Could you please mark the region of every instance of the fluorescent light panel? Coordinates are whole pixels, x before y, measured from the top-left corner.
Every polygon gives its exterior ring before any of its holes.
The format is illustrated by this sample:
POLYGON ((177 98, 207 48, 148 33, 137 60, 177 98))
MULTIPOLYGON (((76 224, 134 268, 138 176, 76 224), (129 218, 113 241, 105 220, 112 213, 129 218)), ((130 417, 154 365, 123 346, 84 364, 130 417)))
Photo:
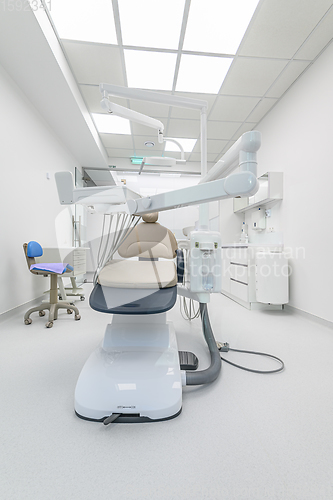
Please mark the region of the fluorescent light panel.
POLYGON ((102 133, 119 134, 130 135, 131 133, 129 120, 114 115, 102 114, 92 114, 93 119, 97 128, 98 132, 102 133))
POLYGON ((60 38, 66 39, 113 44, 117 44, 117 40, 115 28, 112 4, 111 0, 52 0, 51 3, 46 2, 46 6, 50 6, 49 11, 60 38))
POLYGON ((229 58, 191 55, 183 54, 181 59, 176 88, 177 91, 201 93, 206 93, 217 94, 229 69, 230 66, 233 59, 229 58))
POLYGON ((258 4, 260 0, 191 0, 190 8, 183 48, 184 50, 188 50, 200 52, 205 52, 229 54, 236 54, 236 53, 258 4))
MULTIPOLYGON (((184 152, 192 152, 193 149, 197 141, 196 139, 180 138, 174 138, 175 140, 181 144, 184 150, 184 152)), ((170 141, 166 140, 165 149, 165 151, 174 152, 180 152, 180 150, 178 146, 174 143, 170 141)))
POLYGON ((157 48, 178 49, 180 33, 181 28, 185 2, 184 0, 145 0, 118 0, 123 45, 157 48))
POLYGON ((125 61, 128 85, 129 87, 138 88, 158 90, 172 90, 176 60, 176 54, 170 53, 131 50, 124 50, 125 61))

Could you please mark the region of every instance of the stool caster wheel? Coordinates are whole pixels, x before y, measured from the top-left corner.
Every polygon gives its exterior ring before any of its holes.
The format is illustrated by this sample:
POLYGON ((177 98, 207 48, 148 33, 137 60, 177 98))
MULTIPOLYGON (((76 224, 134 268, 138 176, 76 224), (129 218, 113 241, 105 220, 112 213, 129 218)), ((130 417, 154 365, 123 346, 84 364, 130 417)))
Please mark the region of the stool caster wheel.
POLYGON ((51 321, 52 322, 48 322, 45 324, 46 328, 52 328, 53 326, 53 322, 51 321))
POLYGON ((71 309, 67 309, 67 314, 72 314, 73 312, 73 310, 71 309))
POLYGON ((80 300, 83 301, 85 300, 85 296, 80 296, 80 300))
POLYGON ((25 320, 24 321, 25 325, 30 325, 32 322, 33 321, 29 318, 25 320))
POLYGON ((80 320, 81 318, 82 317, 78 314, 76 315, 75 316, 75 320, 80 320))
POLYGON ((39 316, 41 317, 45 316, 45 312, 43 311, 39 311, 39 316))

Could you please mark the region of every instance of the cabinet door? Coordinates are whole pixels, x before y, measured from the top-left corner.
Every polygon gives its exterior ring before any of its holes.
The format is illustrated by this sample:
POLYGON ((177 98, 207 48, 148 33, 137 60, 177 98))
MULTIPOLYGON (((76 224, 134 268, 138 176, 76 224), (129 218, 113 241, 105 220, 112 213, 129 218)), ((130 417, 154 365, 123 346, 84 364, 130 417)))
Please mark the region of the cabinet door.
POLYGON ((245 302, 249 301, 248 289, 248 285, 246 284, 241 283, 232 279, 230 281, 230 293, 236 297, 237 298, 245 302))
POLYGON ((221 271, 222 275, 221 277, 222 287, 222 291, 224 291, 230 293, 230 259, 228 256, 228 252, 226 251, 230 249, 222 249, 222 266, 221 271))
POLYGON ((258 302, 269 304, 287 304, 289 299, 288 289, 289 273, 288 260, 283 253, 258 252, 256 256, 256 298, 258 302))
POLYGON ((230 266, 230 277, 236 281, 243 282, 241 283, 248 284, 248 266, 244 265, 235 264, 231 263, 230 266))

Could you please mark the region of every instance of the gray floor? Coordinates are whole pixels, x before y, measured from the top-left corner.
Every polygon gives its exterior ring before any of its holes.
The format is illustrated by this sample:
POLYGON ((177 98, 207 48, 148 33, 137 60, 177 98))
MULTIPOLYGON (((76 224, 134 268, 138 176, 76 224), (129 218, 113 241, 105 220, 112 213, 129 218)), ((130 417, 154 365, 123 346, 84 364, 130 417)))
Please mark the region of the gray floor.
MULTIPOLYGON (((216 338, 230 343, 230 347, 268 352, 283 358, 287 367, 282 374, 262 375, 244 372, 224 363, 220 378, 211 386, 183 389, 183 411, 179 417, 171 421, 145 424, 114 424, 107 427, 78 419, 73 413, 73 396, 77 377, 87 357, 100 341, 109 318, 90 309, 87 301, 78 304, 83 320, 77 321, 62 312, 52 329, 45 329, 43 318, 36 318, 32 325, 24 326, 21 314, 0 324, 1 416, 0 496, 4 499, 106 499, 169 499, 201 500, 206 499, 302 499, 333 499, 333 360, 333 330, 286 311, 269 312, 249 311, 221 295, 214 296, 209 310, 216 338)), ((169 315, 176 327, 180 348, 192 350, 200 357, 200 369, 208 365, 208 356, 202 336, 199 319, 190 324, 181 318, 178 304, 169 315)), ((275 367, 274 362, 265 362, 252 356, 245 359, 234 353, 227 353, 230 359, 263 368, 275 367)))

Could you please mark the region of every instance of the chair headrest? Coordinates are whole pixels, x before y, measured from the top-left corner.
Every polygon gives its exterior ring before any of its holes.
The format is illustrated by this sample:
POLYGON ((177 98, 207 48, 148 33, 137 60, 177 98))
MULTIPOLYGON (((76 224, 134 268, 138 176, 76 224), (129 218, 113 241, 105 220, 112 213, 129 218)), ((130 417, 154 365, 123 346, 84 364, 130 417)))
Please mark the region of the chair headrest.
POLYGON ((147 223, 155 223, 158 219, 158 212, 155 212, 151 213, 142 215, 142 220, 147 223))

